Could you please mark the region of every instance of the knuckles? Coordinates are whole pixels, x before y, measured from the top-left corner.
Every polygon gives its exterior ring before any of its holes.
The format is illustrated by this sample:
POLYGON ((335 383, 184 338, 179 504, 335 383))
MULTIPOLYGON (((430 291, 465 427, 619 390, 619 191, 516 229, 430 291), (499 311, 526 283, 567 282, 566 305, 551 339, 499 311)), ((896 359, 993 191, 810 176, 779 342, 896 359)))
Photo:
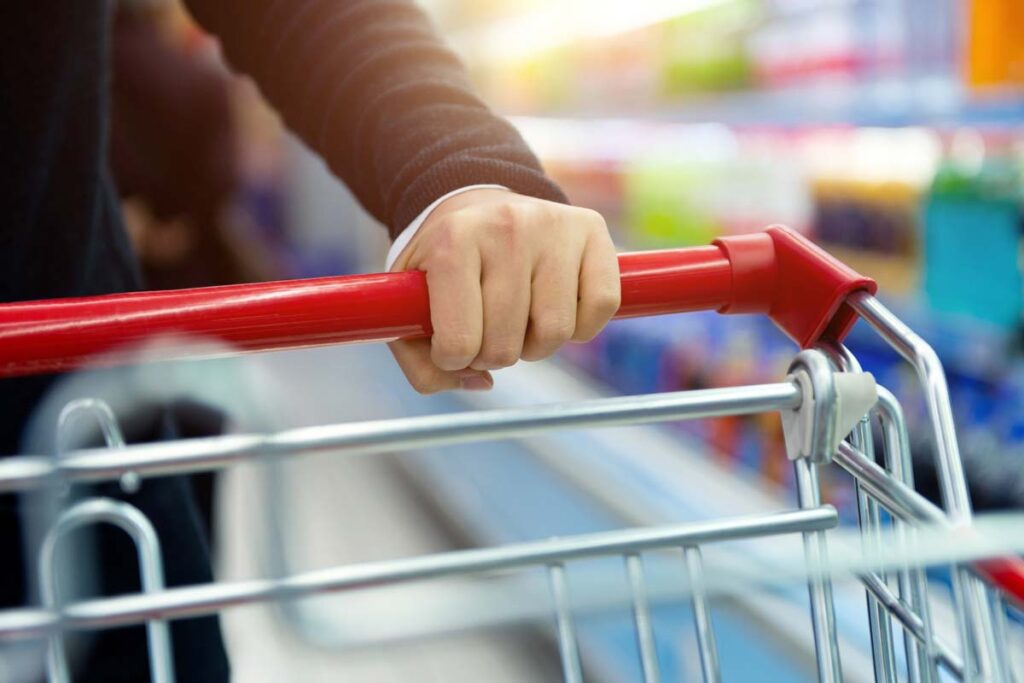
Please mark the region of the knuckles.
POLYGON ((521 228, 524 223, 523 209, 513 203, 503 202, 488 208, 485 216, 483 220, 491 229, 503 233, 512 233, 521 228))
POLYGON ((595 210, 583 207, 573 207, 578 214, 581 223, 595 229, 607 230, 606 222, 603 216, 595 210))
POLYGON ((442 218, 431 236, 431 244, 428 252, 428 265, 441 268, 445 268, 454 265, 464 258, 464 252, 469 242, 470 235, 465 222, 459 218, 455 213, 442 218))
POLYGON ((441 217, 433 233, 433 249, 443 251, 450 250, 457 251, 478 242, 484 237, 492 241, 496 239, 508 247, 516 246, 527 232, 531 231, 536 223, 536 207, 522 202, 507 201, 463 208, 441 217))
POLYGON ((620 289, 617 284, 612 286, 603 287, 587 296, 581 304, 586 308, 585 312, 588 322, 585 328, 578 328, 574 334, 573 340, 579 342, 591 341, 596 336, 607 321, 611 319, 618 310, 621 304, 621 294, 620 289))
POLYGON ((617 283, 617 285, 604 288, 596 294, 592 305, 598 317, 610 318, 617 312, 621 305, 621 290, 617 283))
POLYGON ((473 364, 482 366, 486 369, 495 369, 509 367, 513 365, 519 360, 520 354, 520 350, 509 347, 502 348, 486 349, 480 353, 480 354, 473 364))
POLYGON ((480 340, 467 335, 451 334, 441 338, 435 335, 432 345, 432 356, 435 363, 444 370, 459 370, 468 366, 479 350, 480 340))
POLYGON ((438 265, 451 262, 470 247, 490 245, 503 253, 514 253, 526 247, 541 249, 553 240, 564 240, 566 229, 590 233, 607 231, 606 222, 601 214, 591 209, 540 201, 523 201, 519 198, 476 206, 467 206, 440 217, 431 237, 430 260, 438 265))
POLYGON ((532 324, 532 335, 537 342, 544 346, 559 345, 571 339, 575 331, 575 320, 564 316, 548 314, 541 314, 532 324))

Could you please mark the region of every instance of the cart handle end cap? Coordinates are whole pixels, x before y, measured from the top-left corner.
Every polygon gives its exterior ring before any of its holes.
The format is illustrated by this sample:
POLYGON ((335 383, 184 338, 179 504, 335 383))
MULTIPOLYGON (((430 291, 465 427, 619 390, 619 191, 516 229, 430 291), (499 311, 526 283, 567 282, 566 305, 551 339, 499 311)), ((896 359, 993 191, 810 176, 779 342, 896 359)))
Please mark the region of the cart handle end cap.
POLYGON ((732 298, 719 312, 726 314, 751 313, 766 313, 777 326, 802 348, 810 348, 822 340, 842 341, 857 319, 857 313, 844 302, 856 290, 876 294, 877 285, 875 281, 856 272, 793 230, 780 225, 773 225, 758 233, 723 237, 714 242, 729 260, 732 274, 732 298))

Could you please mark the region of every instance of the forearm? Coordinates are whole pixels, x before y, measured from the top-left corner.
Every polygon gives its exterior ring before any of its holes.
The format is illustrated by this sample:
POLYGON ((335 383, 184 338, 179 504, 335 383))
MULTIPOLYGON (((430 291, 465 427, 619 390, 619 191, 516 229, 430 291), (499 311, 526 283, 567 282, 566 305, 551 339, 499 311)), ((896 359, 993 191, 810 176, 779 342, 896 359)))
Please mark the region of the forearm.
POLYGON ((438 39, 424 13, 408 0, 249 0, 243 3, 220 0, 188 0, 197 20, 220 37, 228 60, 237 69, 252 76, 291 129, 326 160, 333 172, 347 183, 366 208, 396 235, 436 198, 463 186, 485 183, 500 184, 516 192, 562 202, 565 197, 543 173, 537 160, 511 125, 491 112, 475 95, 461 63, 438 39))

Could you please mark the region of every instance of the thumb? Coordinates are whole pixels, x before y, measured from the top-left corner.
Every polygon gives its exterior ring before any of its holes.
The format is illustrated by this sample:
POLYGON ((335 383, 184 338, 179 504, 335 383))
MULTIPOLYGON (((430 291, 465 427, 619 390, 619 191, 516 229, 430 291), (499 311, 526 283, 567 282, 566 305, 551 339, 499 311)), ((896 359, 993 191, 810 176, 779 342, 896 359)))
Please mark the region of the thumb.
POLYGON ((470 369, 448 371, 438 368, 431 359, 431 341, 426 339, 392 341, 388 346, 410 385, 420 394, 430 394, 442 391, 459 389, 470 390, 489 390, 493 385, 493 378, 489 372, 470 369))

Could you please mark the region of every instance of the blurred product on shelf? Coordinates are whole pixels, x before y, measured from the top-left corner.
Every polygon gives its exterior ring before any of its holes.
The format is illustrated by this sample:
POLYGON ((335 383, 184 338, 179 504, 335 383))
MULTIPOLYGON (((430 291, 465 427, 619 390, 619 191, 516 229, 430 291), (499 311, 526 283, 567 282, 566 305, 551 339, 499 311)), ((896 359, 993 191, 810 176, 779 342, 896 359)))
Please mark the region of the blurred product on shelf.
POLYGON ((969 5, 969 38, 966 53, 966 73, 969 84, 982 91, 993 88, 1024 85, 1024 42, 1020 40, 1021 31, 1024 26, 1024 6, 1017 0, 972 0, 969 5))
POLYGON ((814 131, 805 136, 802 146, 816 207, 815 234, 822 242, 868 252, 912 259, 917 254, 918 208, 921 195, 933 176, 941 153, 941 143, 938 134, 917 128, 880 129, 879 128, 814 131))
POLYGON ((764 226, 765 214, 775 217, 772 222, 784 223, 803 233, 809 229, 809 199, 798 166, 790 159, 775 156, 764 146, 765 138, 739 136, 721 126, 696 126, 645 154, 640 154, 624 166, 623 214, 633 243, 644 248, 704 244, 720 235, 749 232, 764 226), (678 154, 676 149, 694 149, 694 154, 678 154))
POLYGON ((948 73, 956 62, 958 2, 947 0, 905 0, 900 2, 841 0, 771 0, 766 3, 769 18, 751 32, 749 43, 752 60, 756 65, 758 83, 765 87, 781 87, 826 81, 843 83, 869 78, 948 73))
POLYGON ((766 215, 801 232, 809 231, 812 215, 811 200, 799 161, 787 152, 794 136, 774 131, 737 131, 721 125, 686 125, 627 121, 546 119, 522 117, 513 120, 573 202, 600 210, 618 235, 622 247, 649 248, 704 244, 719 235, 748 232, 764 227, 766 215))
MULTIPOLYGON (((852 3, 831 2, 814 12, 791 2, 776 2, 777 17, 751 36, 750 49, 756 69, 758 83, 766 87, 784 86, 813 79, 845 80, 854 78, 869 62, 868 43, 861 26, 852 20, 852 3)), ((885 49, 891 60, 894 49, 890 39, 885 49)))
POLYGON ((761 18, 761 3, 750 0, 735 0, 730 2, 711 3, 705 10, 682 14, 665 22, 664 29, 659 37, 662 43, 659 56, 659 64, 662 80, 659 95, 668 98, 693 92, 709 92, 747 88, 755 83, 755 67, 746 44, 748 32, 761 18))
POLYGON ((1021 270, 1022 238, 1022 160, 1014 155, 1014 139, 1009 136, 985 136, 962 133, 952 155, 935 176, 924 207, 925 253, 924 290, 929 303, 935 310, 966 315, 1008 328, 1019 326, 1024 308, 1024 281, 1021 270))

